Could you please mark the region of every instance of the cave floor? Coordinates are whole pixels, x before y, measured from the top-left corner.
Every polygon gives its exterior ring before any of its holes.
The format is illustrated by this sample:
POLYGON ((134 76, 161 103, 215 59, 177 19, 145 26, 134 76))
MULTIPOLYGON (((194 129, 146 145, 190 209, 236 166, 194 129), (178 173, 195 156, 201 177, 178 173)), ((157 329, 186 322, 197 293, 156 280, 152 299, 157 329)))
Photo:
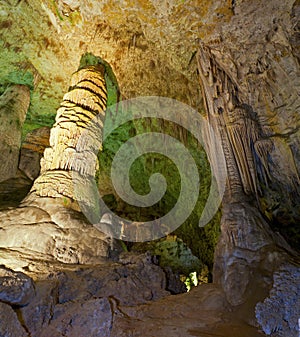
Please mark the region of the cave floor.
MULTIPOLYGON (((233 309, 228 303, 222 290, 217 286, 213 284, 205 284, 194 288, 188 293, 165 296, 157 300, 135 305, 124 305, 124 303, 118 303, 118 297, 117 295, 116 307, 111 306, 112 318, 113 323, 111 329, 110 337, 133 337, 138 336, 149 337, 166 336, 171 337, 175 336, 192 337, 260 337, 266 335, 252 325, 255 325, 253 308, 248 311, 237 307, 233 309), (252 318, 250 318, 249 312, 253 312, 252 318)), ((9 207, 16 207, 29 191, 31 184, 26 178, 21 176, 5 181, 0 184, 0 210, 9 207)), ((83 336, 80 331, 83 328, 79 323, 78 328, 78 336, 83 336)), ((76 281, 71 287, 78 288, 76 281)), ((79 289, 77 297, 81 297, 79 289)), ((45 330, 45 336, 49 336, 45 330)), ((111 294, 106 297, 110 298, 111 294)))
POLYGON ((180 336, 189 337, 195 336, 200 337, 260 337, 266 335, 246 322, 252 320, 244 316, 244 310, 237 309, 233 310, 227 303, 221 290, 216 286, 212 284, 206 284, 194 288, 188 293, 168 296, 157 301, 133 307, 119 307, 122 313, 115 322, 113 329, 112 336, 137 336, 150 337, 165 336, 176 337, 180 336), (119 335, 121 330, 123 334, 119 335))

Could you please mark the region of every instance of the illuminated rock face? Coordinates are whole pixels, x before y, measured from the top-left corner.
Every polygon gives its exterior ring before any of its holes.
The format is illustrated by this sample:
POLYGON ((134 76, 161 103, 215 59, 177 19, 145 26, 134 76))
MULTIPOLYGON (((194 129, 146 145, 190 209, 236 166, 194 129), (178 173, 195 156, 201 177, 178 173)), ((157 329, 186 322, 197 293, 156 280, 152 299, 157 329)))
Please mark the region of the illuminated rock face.
POLYGON ((50 132, 50 147, 45 150, 41 163, 41 173, 34 183, 30 192, 18 208, 0 213, 0 217, 2 234, 0 240, 0 244, 3 254, 1 259, 4 264, 13 268, 28 266, 30 258, 39 260, 58 261, 66 263, 99 263, 108 256, 108 248, 107 237, 91 225, 79 210, 74 195, 74 183, 72 173, 76 173, 77 180, 84 182, 90 177, 94 177, 96 168, 97 152, 101 145, 101 125, 103 121, 106 104, 106 90, 104 78, 104 71, 102 67, 89 66, 79 70, 72 76, 70 91, 66 94, 57 114, 56 123, 50 132), (100 113, 101 117, 97 119, 97 124, 92 128, 88 128, 92 119, 100 113), (13 255, 8 255, 11 250, 13 255))
POLYGON ((102 145, 101 136, 105 113, 107 97, 106 88, 104 77, 104 69, 100 66, 90 66, 79 70, 72 75, 71 83, 69 92, 64 97, 56 116, 56 121, 50 132, 50 147, 45 149, 44 155, 41 161, 41 172, 39 176, 35 181, 30 194, 25 202, 36 197, 42 197, 67 198, 75 201, 72 172, 75 172, 83 180, 87 179, 95 176, 97 160, 97 154, 102 145))

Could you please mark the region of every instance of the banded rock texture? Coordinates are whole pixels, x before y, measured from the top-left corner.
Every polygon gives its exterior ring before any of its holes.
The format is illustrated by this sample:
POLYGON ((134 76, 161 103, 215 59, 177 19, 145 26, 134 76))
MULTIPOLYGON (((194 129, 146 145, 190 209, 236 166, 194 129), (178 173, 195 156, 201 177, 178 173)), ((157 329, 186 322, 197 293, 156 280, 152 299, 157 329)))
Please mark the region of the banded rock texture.
POLYGON ((106 106, 107 98, 103 66, 84 66, 72 75, 70 88, 57 112, 56 122, 50 132, 50 147, 45 150, 41 163, 41 173, 35 181, 28 195, 16 209, 10 209, 0 213, 1 233, 0 241, 1 263, 11 267, 33 268, 34 261, 48 260, 54 263, 58 261, 66 263, 101 263, 108 255, 109 246, 107 237, 89 223, 81 212, 76 199, 81 198, 89 203, 89 190, 86 184, 94 178, 97 164, 97 154, 101 146, 101 133, 106 106), (79 191, 75 197, 75 183, 80 184, 79 191))
MULTIPOLYGON (((74 192, 72 174, 75 172, 84 179, 88 176, 95 176, 97 160, 97 154, 101 147, 101 133, 105 113, 107 97, 104 76, 104 70, 100 65, 99 68, 91 66, 86 68, 81 69, 72 76, 70 90, 64 97, 61 105, 57 112, 56 122, 51 130, 50 137, 50 147, 45 150, 44 155, 41 161, 41 174, 35 181, 30 194, 44 197, 63 197, 74 199, 74 192)), ((28 196, 28 200, 33 197, 28 196)))

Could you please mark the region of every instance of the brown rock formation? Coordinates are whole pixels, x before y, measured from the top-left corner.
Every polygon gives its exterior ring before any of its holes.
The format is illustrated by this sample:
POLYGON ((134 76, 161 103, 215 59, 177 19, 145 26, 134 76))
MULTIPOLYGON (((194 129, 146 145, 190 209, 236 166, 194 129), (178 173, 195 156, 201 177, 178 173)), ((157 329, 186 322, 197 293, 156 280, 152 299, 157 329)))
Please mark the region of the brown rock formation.
MULTIPOLYGON (((276 268, 289 258, 283 250, 291 251, 287 243, 280 237, 276 237, 263 217, 260 212, 258 166, 261 162, 262 176, 267 177, 269 170, 268 154, 274 146, 271 139, 268 139, 261 126, 254 108, 248 104, 248 100, 244 102, 239 93, 239 82, 234 83, 231 76, 226 73, 218 59, 218 54, 214 55, 212 50, 201 46, 198 56, 201 83, 209 122, 219 137, 223 147, 226 160, 228 176, 228 184, 224 202, 222 222, 222 235, 216 251, 214 281, 221 283, 228 297, 229 302, 234 305, 238 305, 246 301, 249 283, 253 287, 255 283, 252 274, 258 282, 259 277, 257 272, 262 264, 267 267, 268 263, 273 267, 268 271, 270 277, 276 268)), ((298 185, 292 185, 295 189, 298 185)))
POLYGON ((0 151, 0 160, 1 164, 0 169, 0 182, 16 176, 18 168, 19 154, 21 143, 22 128, 25 120, 30 101, 30 91, 28 86, 24 85, 10 85, 0 98, 0 116, 1 120, 0 131, 0 142, 1 146, 0 151))
POLYGON ((24 172, 29 179, 33 180, 37 178, 40 172, 40 161, 43 155, 45 148, 49 147, 49 143, 50 129, 49 127, 42 127, 29 132, 26 136, 22 144, 21 150, 20 152, 19 169, 24 172))
MULTIPOLYGON (((72 78, 70 90, 65 96, 60 108, 58 109, 56 122, 50 133, 50 147, 45 150, 41 163, 41 173, 34 183, 29 194, 17 209, 12 209, 1 213, 0 217, 2 234, 0 240, 2 251, 10 250, 14 252, 15 258, 8 258, 2 257, 2 263, 15 268, 19 260, 20 267, 28 266, 29 261, 25 262, 27 253, 34 258, 70 263, 82 263, 101 262, 101 257, 107 257, 108 253, 107 237, 91 225, 80 212, 74 194, 74 184, 78 183, 85 187, 85 183, 95 176, 97 153, 101 145, 101 131, 106 105, 106 90, 104 76, 104 70, 101 65, 84 67, 75 72, 72 78), (95 119, 99 114, 101 118, 95 119)), ((85 193, 82 197, 88 204, 89 198, 85 193)))

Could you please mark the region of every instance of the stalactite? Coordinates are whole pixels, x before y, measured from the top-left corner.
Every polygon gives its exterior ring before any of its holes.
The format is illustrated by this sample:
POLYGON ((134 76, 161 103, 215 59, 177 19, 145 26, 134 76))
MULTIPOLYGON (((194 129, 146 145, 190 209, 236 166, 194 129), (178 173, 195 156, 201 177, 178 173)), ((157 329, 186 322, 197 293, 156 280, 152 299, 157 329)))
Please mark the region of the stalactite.
MULTIPOLYGON (((255 113, 249 105, 241 100, 236 85, 230 77, 218 64, 215 57, 208 48, 203 46, 199 49, 198 56, 198 65, 202 89, 205 100, 205 106, 208 113, 207 117, 212 128, 219 135, 222 142, 227 164, 229 184, 229 192, 231 196, 244 194, 258 197, 260 190, 258 181, 257 160, 261 161, 263 173, 267 178, 268 172, 267 152, 272 146, 272 141, 264 142, 265 135, 261 129, 255 113)), ((209 149, 210 155, 212 158, 214 149, 209 149)), ((207 140, 208 148, 211 142, 208 138, 207 140)), ((213 163, 217 164, 215 160, 212 160, 213 163)))
MULTIPOLYGON (((197 59, 200 79, 200 83, 204 100, 204 106, 207 112, 207 119, 209 124, 213 131, 213 133, 208 129, 204 131, 204 140, 209 160, 215 172, 218 172, 218 155, 216 151, 215 141, 221 140, 227 167, 229 189, 228 190, 231 196, 236 194, 240 194, 242 187, 240 179, 237 175, 237 164, 231 146, 224 146, 228 141, 228 132, 224 115, 226 113, 223 109, 229 109, 227 95, 229 91, 224 92, 224 95, 217 98, 218 101, 215 102, 216 98, 214 98, 216 91, 212 80, 213 72, 212 56, 208 49, 201 46, 198 52, 197 59), (214 134, 218 139, 216 140, 212 139, 214 134), (217 103, 220 108, 216 107, 216 103, 217 103)), ((220 78, 216 77, 216 83, 220 83, 220 78)), ((226 81, 228 81, 225 76, 226 81)))
POLYGON ((278 163, 282 162, 281 158, 287 158, 289 162, 285 165, 284 174, 276 172, 275 176, 279 177, 283 176, 282 186, 285 182, 289 185, 296 182, 295 167, 292 163, 292 153, 283 155, 282 142, 270 136, 270 131, 262 127, 254 108, 250 104, 251 96, 247 102, 244 93, 240 92, 241 84, 234 81, 232 77, 232 69, 226 68, 226 64, 219 63, 222 55, 215 53, 208 47, 201 45, 197 55, 199 73, 209 125, 213 131, 205 130, 205 141, 209 159, 212 166, 218 166, 218 161, 213 134, 217 135, 221 142, 227 164, 228 186, 226 196, 223 200, 221 227, 221 236, 216 248, 213 277, 215 282, 221 284, 229 302, 235 305, 240 304, 252 295, 251 287, 263 288, 262 283, 257 282, 257 278, 261 277, 258 271, 262 266, 272 265, 273 270, 263 267, 263 276, 271 274, 276 268, 289 259, 287 253, 295 254, 281 236, 274 234, 262 214, 260 192, 261 177, 267 183, 269 179, 274 176, 274 171, 279 170, 278 163), (272 162, 272 158, 277 160, 272 162))

